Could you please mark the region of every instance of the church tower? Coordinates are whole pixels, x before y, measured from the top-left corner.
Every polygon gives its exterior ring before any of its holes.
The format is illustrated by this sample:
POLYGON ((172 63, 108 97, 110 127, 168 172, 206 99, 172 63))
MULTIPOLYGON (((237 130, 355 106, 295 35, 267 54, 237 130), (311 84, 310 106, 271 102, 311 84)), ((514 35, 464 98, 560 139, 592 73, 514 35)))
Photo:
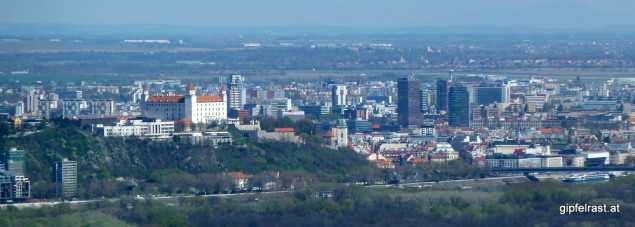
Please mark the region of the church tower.
POLYGON ((346 122, 346 120, 344 117, 344 107, 345 106, 341 105, 341 117, 343 117, 338 120, 338 124, 336 130, 336 147, 346 147, 348 144, 348 130, 346 122))

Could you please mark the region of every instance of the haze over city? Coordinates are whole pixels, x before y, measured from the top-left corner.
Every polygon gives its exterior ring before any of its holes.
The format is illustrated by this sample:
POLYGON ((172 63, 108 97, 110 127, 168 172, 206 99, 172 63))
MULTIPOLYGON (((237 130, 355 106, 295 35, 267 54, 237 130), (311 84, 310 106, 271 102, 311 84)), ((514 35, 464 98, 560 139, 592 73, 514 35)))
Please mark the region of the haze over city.
POLYGON ((437 1, 402 0, 390 1, 366 0, 324 0, 320 1, 266 0, 211 1, 199 0, 186 1, 164 0, 143 0, 135 1, 115 0, 111 1, 83 0, 55 1, 35 0, 33 1, 5 1, 0 4, 0 23, 90 24, 106 25, 117 24, 149 24, 191 26, 230 26, 247 27, 270 26, 339 26, 381 28, 433 26, 471 26, 475 25, 498 26, 576 27, 585 27, 615 25, 635 25, 635 15, 631 13, 635 6, 635 2, 627 0, 610 0, 604 1, 582 0, 577 1, 565 0, 540 0, 532 1, 510 0, 489 0, 475 1, 459 0, 437 1))

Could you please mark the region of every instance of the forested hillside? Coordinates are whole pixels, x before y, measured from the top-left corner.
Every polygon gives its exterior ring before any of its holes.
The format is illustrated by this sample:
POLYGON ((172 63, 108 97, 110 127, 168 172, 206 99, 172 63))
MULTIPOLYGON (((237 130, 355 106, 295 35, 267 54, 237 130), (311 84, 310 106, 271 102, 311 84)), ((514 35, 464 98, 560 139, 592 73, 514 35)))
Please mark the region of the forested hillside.
POLYGON ((275 141, 254 143, 243 140, 241 145, 201 146, 178 143, 170 139, 163 141, 152 141, 140 138, 106 138, 95 136, 88 130, 80 130, 80 121, 58 120, 54 125, 40 132, 25 136, 11 137, 4 137, 1 149, 6 150, 13 146, 27 151, 27 175, 34 184, 34 195, 39 196, 37 186, 51 181, 51 164, 64 158, 77 161, 80 185, 96 180, 102 181, 119 177, 132 177, 138 180, 159 180, 163 175, 175 173, 182 174, 197 174, 239 171, 249 174, 256 174, 266 171, 276 171, 285 172, 297 170, 310 174, 322 181, 332 182, 345 180, 351 171, 356 172, 360 169, 375 171, 368 162, 349 149, 335 150, 328 149, 316 144, 299 144, 275 141))

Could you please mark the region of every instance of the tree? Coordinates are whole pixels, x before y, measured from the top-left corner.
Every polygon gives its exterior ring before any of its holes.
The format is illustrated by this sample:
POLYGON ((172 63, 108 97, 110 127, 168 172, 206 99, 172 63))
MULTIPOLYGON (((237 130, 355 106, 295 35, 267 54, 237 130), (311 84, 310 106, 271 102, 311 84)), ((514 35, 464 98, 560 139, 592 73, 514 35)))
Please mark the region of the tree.
POLYGON ((295 129, 297 133, 305 133, 309 135, 313 135, 315 127, 312 121, 306 118, 299 121, 295 124, 295 129))
POLYGON ((6 122, 2 120, 0 120, 0 137, 10 135, 12 133, 12 129, 10 125, 6 122))
POLYGON ((208 125, 208 129, 212 129, 218 127, 219 125, 217 121, 213 121, 208 125))
POLYGON ((631 155, 629 156, 625 159, 624 164, 630 166, 635 166, 635 156, 631 155))
POLYGON ((568 129, 571 128, 571 123, 568 119, 564 119, 561 123, 561 127, 564 129, 568 129))

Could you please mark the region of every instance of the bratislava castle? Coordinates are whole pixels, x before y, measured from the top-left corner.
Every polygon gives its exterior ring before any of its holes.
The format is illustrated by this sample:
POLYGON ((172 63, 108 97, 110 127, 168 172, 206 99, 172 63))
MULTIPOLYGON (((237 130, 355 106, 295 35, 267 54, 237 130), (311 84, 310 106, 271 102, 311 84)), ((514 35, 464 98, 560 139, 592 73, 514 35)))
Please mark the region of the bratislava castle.
POLYGON ((180 120, 184 118, 188 118, 194 123, 210 123, 214 121, 227 118, 227 95, 225 87, 221 87, 220 95, 196 95, 196 90, 193 84, 189 83, 186 89, 186 95, 165 95, 149 96, 147 87, 143 89, 141 108, 142 117, 155 118, 163 120, 180 120))

